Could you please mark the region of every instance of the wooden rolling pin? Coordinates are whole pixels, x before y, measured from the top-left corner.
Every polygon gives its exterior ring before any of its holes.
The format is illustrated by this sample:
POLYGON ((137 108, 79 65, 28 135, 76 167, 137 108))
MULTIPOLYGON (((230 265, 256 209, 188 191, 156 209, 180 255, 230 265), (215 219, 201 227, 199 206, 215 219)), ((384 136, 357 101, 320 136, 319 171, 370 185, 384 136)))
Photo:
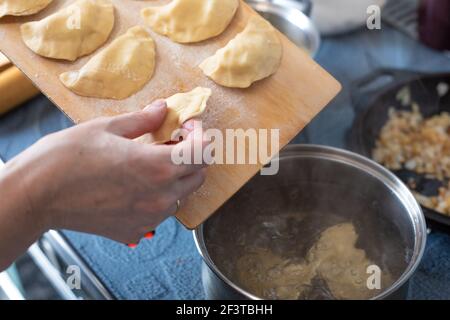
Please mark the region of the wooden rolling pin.
POLYGON ((0 65, 0 115, 4 114, 26 101, 39 94, 40 92, 24 74, 17 68, 11 65, 9 65, 6 69, 2 71, 0 65))

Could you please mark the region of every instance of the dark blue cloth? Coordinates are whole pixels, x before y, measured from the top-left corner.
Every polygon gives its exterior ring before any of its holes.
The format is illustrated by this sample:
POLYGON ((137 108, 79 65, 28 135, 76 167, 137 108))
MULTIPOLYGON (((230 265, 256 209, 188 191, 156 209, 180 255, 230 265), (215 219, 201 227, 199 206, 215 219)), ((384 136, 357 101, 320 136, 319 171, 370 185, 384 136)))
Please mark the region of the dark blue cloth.
POLYGON ((91 265, 104 283, 117 298, 126 299, 204 299, 200 276, 201 257, 197 254, 192 233, 180 225, 175 219, 171 218, 158 228, 155 237, 150 240, 142 240, 137 249, 131 249, 124 245, 100 237, 72 232, 65 233, 72 243, 76 244, 77 249, 85 260, 91 265))
MULTIPOLYGON (((138 249, 132 250, 123 245, 99 237, 73 232, 65 232, 66 236, 75 249, 115 296, 122 299, 204 299, 200 276, 201 259, 195 248, 191 232, 186 230, 173 219, 164 223, 157 231, 156 237, 151 240, 144 240, 138 249)), ((354 114, 350 99, 349 85, 354 80, 380 67, 390 67, 414 69, 424 71, 450 71, 450 60, 441 54, 429 50, 395 31, 384 26, 382 31, 363 31, 343 36, 325 40, 317 58, 320 63, 343 83, 344 89, 340 96, 314 120, 302 134, 297 138, 295 142, 307 142, 344 147, 344 137, 354 118, 354 114)), ((0 119, 0 155, 4 160, 8 160, 44 135, 70 126, 71 122, 45 98, 40 96, 0 119)), ((429 236, 425 256, 411 283, 410 299, 450 299, 450 236, 434 231, 429 236)))
POLYGON ((426 250, 423 259, 417 271, 411 280, 409 296, 410 299, 450 299, 450 275, 449 271, 450 265, 450 235, 437 232, 433 232, 428 236, 426 250))

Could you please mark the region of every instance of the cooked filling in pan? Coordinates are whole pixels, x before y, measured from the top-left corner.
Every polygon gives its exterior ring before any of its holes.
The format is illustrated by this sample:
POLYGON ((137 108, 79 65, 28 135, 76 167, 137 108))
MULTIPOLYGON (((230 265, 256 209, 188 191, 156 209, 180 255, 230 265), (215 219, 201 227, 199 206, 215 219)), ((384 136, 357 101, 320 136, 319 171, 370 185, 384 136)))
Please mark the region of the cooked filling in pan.
POLYGON ((398 110, 391 108, 389 114, 389 119, 382 129, 372 155, 374 160, 393 170, 408 169, 431 179, 436 179, 442 182, 437 195, 427 196, 414 191, 415 186, 412 180, 409 184, 420 204, 450 217, 450 114, 446 112, 426 118, 421 114, 418 104, 412 103, 411 110, 398 110))

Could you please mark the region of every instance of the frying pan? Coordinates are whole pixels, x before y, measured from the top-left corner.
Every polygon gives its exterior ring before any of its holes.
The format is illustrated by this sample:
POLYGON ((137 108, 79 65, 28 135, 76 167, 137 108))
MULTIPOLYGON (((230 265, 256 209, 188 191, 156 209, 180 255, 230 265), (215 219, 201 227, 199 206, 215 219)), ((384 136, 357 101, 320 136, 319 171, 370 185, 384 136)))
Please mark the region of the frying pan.
MULTIPOLYGON (((443 84, 450 85, 450 73, 432 74, 422 73, 413 71, 393 69, 381 69, 352 83, 352 100, 356 116, 353 124, 347 135, 348 148, 370 158, 377 139, 382 128, 388 120, 388 112, 391 107, 397 110, 411 110, 411 106, 404 106, 397 98, 398 92, 405 87, 409 87, 411 95, 411 100, 417 103, 424 117, 429 117, 444 112, 450 112, 450 91, 442 96, 437 92, 438 85, 443 84)), ((393 172, 405 183, 412 179, 417 185, 417 191, 428 196, 437 194, 437 189, 441 185, 439 181, 427 178, 412 171, 404 169, 393 172)), ((445 216, 431 209, 423 207, 424 213, 430 226, 450 232, 450 217, 445 216)))

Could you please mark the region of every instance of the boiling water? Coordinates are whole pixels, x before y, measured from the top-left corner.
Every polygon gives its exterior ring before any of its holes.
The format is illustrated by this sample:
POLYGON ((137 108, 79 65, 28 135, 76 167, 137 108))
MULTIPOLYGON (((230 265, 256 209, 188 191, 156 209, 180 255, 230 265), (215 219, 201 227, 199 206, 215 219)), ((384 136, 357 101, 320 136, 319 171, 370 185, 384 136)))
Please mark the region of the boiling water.
POLYGON ((367 268, 374 264, 367 256, 364 250, 355 247, 357 236, 354 227, 350 222, 333 226, 323 232, 318 240, 311 248, 304 259, 294 259, 280 256, 271 251, 264 248, 252 247, 245 247, 243 255, 238 259, 235 279, 244 289, 261 297, 269 299, 311 299, 315 298, 336 299, 366 299, 375 295, 392 284, 392 278, 388 271, 381 272, 381 287, 377 290, 373 291, 368 288, 367 283, 368 276, 367 268))
MULTIPOLYGON (((323 183, 303 184, 298 182, 294 185, 284 185, 276 189, 245 192, 239 194, 239 201, 231 201, 205 224, 205 242, 209 255, 220 271, 230 280, 250 293, 262 298, 271 299, 365 299, 373 297, 382 292, 401 276, 410 260, 410 251, 399 229, 389 218, 393 211, 385 212, 385 207, 391 195, 381 194, 380 200, 368 201, 362 189, 361 194, 350 193, 342 187, 326 185, 327 197, 334 201, 326 201, 318 196, 324 188, 323 183), (381 271, 381 288, 372 290, 367 289, 368 272, 367 267, 375 264, 381 271)), ((369 191, 374 189, 367 186, 369 191)))

